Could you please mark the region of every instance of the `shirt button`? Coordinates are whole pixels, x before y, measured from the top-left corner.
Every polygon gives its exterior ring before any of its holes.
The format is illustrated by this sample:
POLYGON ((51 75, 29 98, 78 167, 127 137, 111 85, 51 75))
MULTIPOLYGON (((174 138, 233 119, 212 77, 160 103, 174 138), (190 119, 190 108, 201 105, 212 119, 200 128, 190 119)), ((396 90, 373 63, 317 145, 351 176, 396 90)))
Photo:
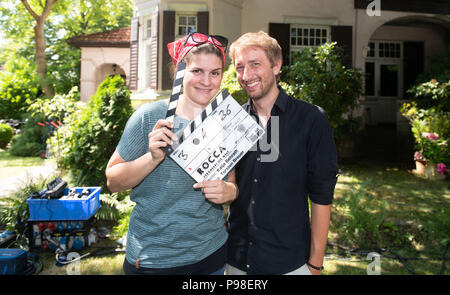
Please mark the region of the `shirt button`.
POLYGON ((254 205, 255 203, 254 199, 253 201, 252 199, 251 204, 254 205))
POLYGON ((254 181, 256 183, 259 181, 255 178, 254 181))
POLYGON ((247 264, 246 267, 249 268, 250 268, 250 265, 247 264))
POLYGON ((258 157, 257 159, 258 163, 260 161, 260 157, 258 157))

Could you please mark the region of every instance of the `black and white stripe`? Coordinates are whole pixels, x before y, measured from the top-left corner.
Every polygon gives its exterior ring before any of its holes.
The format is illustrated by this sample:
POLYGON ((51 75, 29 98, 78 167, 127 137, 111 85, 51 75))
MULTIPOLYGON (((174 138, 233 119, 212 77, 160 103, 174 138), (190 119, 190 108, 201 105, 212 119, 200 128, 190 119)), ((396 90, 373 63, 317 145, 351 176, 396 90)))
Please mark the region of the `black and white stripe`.
POLYGON ((177 66, 177 70, 175 79, 173 85, 172 93, 169 102, 168 109, 166 115, 166 120, 167 120, 172 123, 174 122, 174 118, 178 102, 179 97, 181 92, 182 85, 186 67, 186 63, 184 62, 179 62, 177 66))
POLYGON ((179 136, 179 139, 177 143, 177 146, 181 144, 201 123, 222 103, 229 95, 228 91, 224 89, 220 92, 208 106, 204 109, 202 111, 199 115, 184 128, 181 136, 179 136))

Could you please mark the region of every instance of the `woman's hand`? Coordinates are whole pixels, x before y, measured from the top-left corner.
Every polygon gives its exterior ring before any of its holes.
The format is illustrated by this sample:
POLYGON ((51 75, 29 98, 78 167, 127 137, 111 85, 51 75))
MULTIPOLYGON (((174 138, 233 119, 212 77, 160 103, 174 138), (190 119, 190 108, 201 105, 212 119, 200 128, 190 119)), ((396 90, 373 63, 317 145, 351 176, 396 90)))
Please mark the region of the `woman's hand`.
POLYGON ((194 184, 195 189, 201 188, 202 192, 207 200, 213 203, 218 204, 225 204, 230 203, 236 199, 238 194, 238 189, 237 185, 233 182, 226 182, 222 180, 212 180, 208 181, 205 181, 194 184))
POLYGON ((178 140, 177 136, 172 132, 173 124, 166 120, 161 120, 156 121, 157 122, 148 136, 149 140, 149 150, 152 156, 152 159, 160 163, 165 157, 165 152, 160 148, 168 146, 173 144, 173 140, 178 140))

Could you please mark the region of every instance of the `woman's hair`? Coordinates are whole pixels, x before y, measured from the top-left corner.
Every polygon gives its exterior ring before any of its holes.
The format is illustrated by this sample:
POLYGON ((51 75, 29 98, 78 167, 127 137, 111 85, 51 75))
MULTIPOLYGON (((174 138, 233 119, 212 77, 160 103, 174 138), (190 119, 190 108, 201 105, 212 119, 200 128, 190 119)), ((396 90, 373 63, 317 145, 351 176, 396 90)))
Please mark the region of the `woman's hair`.
POLYGON ((243 35, 231 44, 229 54, 230 58, 234 61, 236 52, 239 49, 251 47, 256 47, 260 48, 265 51, 268 58, 272 66, 275 66, 276 62, 282 60, 282 50, 277 40, 271 37, 264 31, 260 31, 258 32, 253 32, 247 33, 243 35))
MULTIPOLYGON (((185 56, 182 60, 187 64, 189 64, 193 55, 202 54, 200 53, 207 54, 215 54, 221 61, 222 65, 222 69, 226 68, 223 62, 223 56, 221 51, 214 45, 210 43, 205 43, 198 46, 193 47, 185 56)), ((172 77, 175 77, 176 73, 176 67, 171 62, 170 72, 172 77)))

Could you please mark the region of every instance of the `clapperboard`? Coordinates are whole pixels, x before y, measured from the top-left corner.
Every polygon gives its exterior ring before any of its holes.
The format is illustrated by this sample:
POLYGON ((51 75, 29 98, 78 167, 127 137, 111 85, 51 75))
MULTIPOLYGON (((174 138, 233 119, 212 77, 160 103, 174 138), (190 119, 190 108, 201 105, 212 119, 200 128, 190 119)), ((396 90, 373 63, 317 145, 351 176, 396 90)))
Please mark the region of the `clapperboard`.
MULTIPOLYGON (((165 153, 171 158, 197 182, 208 180, 223 179, 233 168, 238 162, 264 134, 264 130, 234 99, 227 91, 223 90, 212 100, 210 104, 183 129, 177 133, 178 141, 174 142, 172 146, 164 149, 165 153)), ((173 122, 186 66, 185 62, 179 62, 166 116, 166 120, 173 122)))

